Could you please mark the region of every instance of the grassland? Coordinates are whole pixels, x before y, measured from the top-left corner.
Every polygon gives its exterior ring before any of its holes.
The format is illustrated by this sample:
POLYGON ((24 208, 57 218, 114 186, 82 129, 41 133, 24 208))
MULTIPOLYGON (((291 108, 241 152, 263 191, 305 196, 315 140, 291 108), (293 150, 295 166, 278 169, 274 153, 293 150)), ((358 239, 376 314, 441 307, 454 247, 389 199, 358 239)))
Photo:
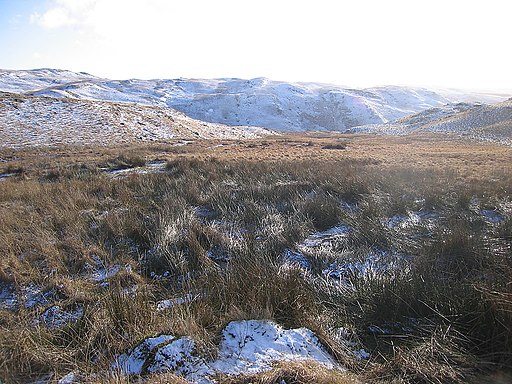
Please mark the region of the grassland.
POLYGON ((177 146, 171 143, 117 147, 79 147, 0 149, 0 174, 10 175, 0 182, 0 293, 0 381, 7 383, 26 383, 46 376, 51 383, 73 370, 92 383, 184 382, 170 373, 128 376, 111 369, 113 359, 146 338, 166 333, 191 336, 202 354, 215 356, 221 330, 233 319, 270 319, 287 328, 306 327, 312 330, 347 373, 304 364, 281 363, 265 374, 216 378, 223 383, 358 383, 464 383, 498 375, 505 382, 512 363, 512 151, 510 147, 430 135, 404 137, 291 135, 247 141, 197 141, 177 146), (56 327, 46 321, 50 307, 69 314, 68 320, 56 327), (319 235, 334 228, 347 228, 343 235, 323 239, 319 235), (352 350, 363 348, 370 358, 359 359, 352 350), (157 311, 158 304, 170 299, 176 304, 157 311))

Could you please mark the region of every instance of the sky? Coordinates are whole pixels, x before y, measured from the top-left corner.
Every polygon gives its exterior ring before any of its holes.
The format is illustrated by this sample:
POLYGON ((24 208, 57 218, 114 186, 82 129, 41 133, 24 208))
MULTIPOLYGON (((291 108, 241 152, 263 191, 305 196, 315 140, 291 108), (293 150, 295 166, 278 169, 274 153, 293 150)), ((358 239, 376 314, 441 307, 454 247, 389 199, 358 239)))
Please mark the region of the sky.
POLYGON ((256 0, 0 0, 0 69, 55 68, 86 72, 111 79, 194 78, 238 77, 246 79, 260 77, 293 82, 320 82, 356 87, 396 85, 503 91, 512 91, 511 65, 512 61, 510 18, 512 14, 512 2, 508 0, 351 0, 256 0))

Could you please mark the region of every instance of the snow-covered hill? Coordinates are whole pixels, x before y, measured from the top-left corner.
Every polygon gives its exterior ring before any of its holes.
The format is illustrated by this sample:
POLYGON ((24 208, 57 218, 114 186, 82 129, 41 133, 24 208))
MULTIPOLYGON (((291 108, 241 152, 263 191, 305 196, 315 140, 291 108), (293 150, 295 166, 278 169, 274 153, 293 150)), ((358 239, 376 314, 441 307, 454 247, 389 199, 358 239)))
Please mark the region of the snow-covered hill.
POLYGON ((504 100, 505 96, 490 94, 467 94, 452 92, 448 95, 421 88, 393 87, 383 87, 364 89, 351 89, 332 85, 309 83, 288 83, 259 78, 250 80, 227 79, 123 80, 100 79, 87 74, 53 70, 36 70, 32 71, 0 71, 0 90, 19 92, 36 96, 67 97, 82 99, 136 103, 155 106, 174 108, 196 119, 214 123, 233 125, 259 126, 273 129, 291 131, 320 130, 346 130, 353 127, 369 124, 381 124, 434 107, 440 107, 451 102, 458 102, 461 98, 490 102, 504 100))
POLYGON ((477 103, 461 103, 432 108, 385 124, 373 124, 351 128, 348 132, 381 133, 379 134, 401 135, 416 132, 435 132, 452 133, 473 138, 512 143, 512 98, 503 102, 490 105, 477 103))
POLYGON ((98 101, 32 96, 0 92, 0 146, 19 147, 27 146, 69 144, 92 144, 103 145, 145 141, 155 141, 171 139, 217 138, 222 139, 248 139, 271 133, 263 128, 249 127, 235 127, 198 121, 170 108, 98 101))
POLYGON ((435 120, 416 129, 419 130, 433 132, 447 132, 470 136, 484 139, 505 141, 512 144, 512 98, 507 101, 491 105, 480 105, 470 109, 452 115, 445 118, 435 120))
POLYGON ((38 69, 36 70, 0 70, 0 91, 17 93, 28 92, 39 89, 48 88, 55 86, 88 80, 99 80, 98 78, 86 73, 77 73, 65 70, 49 69, 38 69))

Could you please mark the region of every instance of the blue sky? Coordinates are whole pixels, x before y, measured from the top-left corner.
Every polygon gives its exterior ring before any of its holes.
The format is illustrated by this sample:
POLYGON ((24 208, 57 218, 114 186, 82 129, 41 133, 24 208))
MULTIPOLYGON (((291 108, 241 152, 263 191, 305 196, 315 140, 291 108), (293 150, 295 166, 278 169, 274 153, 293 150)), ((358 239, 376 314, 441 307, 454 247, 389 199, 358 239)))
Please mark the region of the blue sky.
POLYGON ((491 90, 512 90, 510 35, 510 18, 512 7, 507 0, 488 0, 484 2, 453 0, 334 0, 296 1, 288 0, 182 0, 0 0, 0 68, 7 69, 57 68, 88 72, 100 76, 118 79, 130 78, 225 77, 255 78, 263 76, 278 80, 323 82, 360 87, 392 84, 401 85, 491 90))

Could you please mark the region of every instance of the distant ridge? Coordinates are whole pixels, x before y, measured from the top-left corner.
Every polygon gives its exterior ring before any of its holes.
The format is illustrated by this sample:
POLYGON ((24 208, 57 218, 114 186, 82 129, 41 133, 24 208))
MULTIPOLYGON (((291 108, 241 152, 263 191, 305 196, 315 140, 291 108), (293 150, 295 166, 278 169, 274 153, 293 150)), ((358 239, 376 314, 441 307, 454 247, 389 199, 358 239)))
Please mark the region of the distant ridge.
POLYGON ((229 79, 119 80, 102 79, 88 74, 49 69, 41 69, 29 71, 0 71, 0 90, 32 95, 132 103, 174 108, 198 120, 236 126, 259 126, 277 130, 294 131, 344 131, 361 125, 386 123, 434 107, 439 107, 463 100, 476 100, 486 104, 505 100, 504 95, 453 92, 447 94, 427 89, 390 86, 364 89, 345 88, 333 85, 309 83, 289 83, 260 78, 250 80, 229 79))
POLYGON ((402 135, 421 132, 438 132, 455 134, 475 139, 497 141, 507 144, 512 144, 512 98, 503 102, 490 105, 477 103, 472 104, 466 103, 452 104, 441 107, 432 108, 388 123, 362 126, 352 128, 349 132, 386 134, 393 135, 402 135))

